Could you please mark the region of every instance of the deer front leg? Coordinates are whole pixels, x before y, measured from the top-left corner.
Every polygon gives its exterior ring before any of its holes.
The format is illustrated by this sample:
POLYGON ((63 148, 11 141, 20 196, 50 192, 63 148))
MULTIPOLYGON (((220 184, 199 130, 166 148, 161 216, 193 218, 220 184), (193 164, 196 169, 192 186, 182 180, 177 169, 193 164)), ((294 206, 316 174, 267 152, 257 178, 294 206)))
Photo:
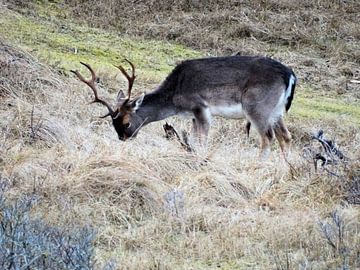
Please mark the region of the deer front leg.
POLYGON ((198 106, 193 109, 193 113, 195 118, 193 120, 193 130, 201 146, 206 146, 207 142, 207 138, 210 127, 211 119, 211 115, 210 110, 208 107, 202 106, 198 106))

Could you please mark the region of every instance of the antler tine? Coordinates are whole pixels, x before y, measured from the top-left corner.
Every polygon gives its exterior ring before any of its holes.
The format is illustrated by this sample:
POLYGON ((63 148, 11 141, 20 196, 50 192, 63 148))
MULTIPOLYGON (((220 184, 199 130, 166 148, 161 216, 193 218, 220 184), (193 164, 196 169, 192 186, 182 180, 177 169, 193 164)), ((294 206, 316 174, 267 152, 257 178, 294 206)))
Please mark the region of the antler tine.
POLYGON ((129 100, 131 96, 131 92, 134 81, 136 77, 135 72, 135 67, 129 60, 125 59, 124 60, 129 63, 132 69, 132 73, 131 76, 127 73, 125 69, 120 65, 118 66, 114 66, 116 67, 120 70, 123 75, 127 78, 128 82, 128 98, 129 100))
POLYGON ((124 60, 129 63, 132 69, 132 74, 134 77, 135 71, 135 67, 132 62, 125 58, 124 60))
POLYGON ((96 75, 94 71, 89 64, 88 64, 81 62, 79 62, 83 65, 90 71, 92 77, 90 80, 86 80, 78 71, 71 70, 71 72, 75 74, 79 79, 81 81, 88 85, 92 90, 94 94, 94 100, 90 103, 100 103, 107 107, 107 108, 109 112, 105 115, 100 118, 104 118, 108 116, 112 116, 114 113, 114 111, 110 105, 105 101, 99 98, 98 95, 95 83, 96 79, 96 75))

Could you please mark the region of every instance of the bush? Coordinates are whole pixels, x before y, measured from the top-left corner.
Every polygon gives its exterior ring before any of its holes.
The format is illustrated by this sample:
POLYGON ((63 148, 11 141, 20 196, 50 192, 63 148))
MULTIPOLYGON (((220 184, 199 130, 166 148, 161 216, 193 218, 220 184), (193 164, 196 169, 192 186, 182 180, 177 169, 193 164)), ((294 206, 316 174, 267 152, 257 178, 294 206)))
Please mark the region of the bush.
POLYGON ((38 219, 32 219, 29 212, 38 201, 35 195, 25 196, 10 204, 5 198, 3 193, 0 188, 0 269, 92 269, 94 264, 93 256, 94 254, 93 242, 95 235, 94 230, 89 227, 71 229, 54 227, 48 225, 38 219))

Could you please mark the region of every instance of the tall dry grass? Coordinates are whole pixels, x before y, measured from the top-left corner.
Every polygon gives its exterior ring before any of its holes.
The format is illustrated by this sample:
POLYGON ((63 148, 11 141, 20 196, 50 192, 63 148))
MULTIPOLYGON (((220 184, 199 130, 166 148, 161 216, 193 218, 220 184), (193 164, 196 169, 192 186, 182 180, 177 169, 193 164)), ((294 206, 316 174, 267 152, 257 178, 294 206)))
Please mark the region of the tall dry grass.
MULTIPOLYGON (((9 187, 6 194, 9 199, 28 193, 36 193, 41 199, 33 214, 43 216, 47 223, 63 226, 92 224, 97 230, 96 248, 98 267, 111 258, 117 260, 119 269, 305 269, 325 269, 341 267, 359 267, 360 221, 359 207, 346 200, 349 190, 343 181, 353 183, 359 179, 359 134, 355 128, 343 125, 341 133, 332 130, 340 121, 324 129, 331 136, 335 136, 350 160, 346 168, 332 167, 342 178, 330 175, 322 169, 315 171, 311 158, 307 158, 305 149, 310 146, 310 134, 321 127, 313 122, 289 121, 294 138, 292 152, 287 163, 283 158, 276 144, 268 161, 261 163, 256 159, 257 141, 253 134, 247 140, 241 121, 215 120, 207 153, 195 154, 184 151, 176 141, 165 140, 161 123, 154 123, 142 129, 137 139, 124 143, 118 141, 109 121, 96 118, 104 111, 102 107, 88 104, 90 91, 73 78, 66 78, 11 45, 0 42, 0 112, 1 122, 0 157, 1 181, 9 187), (336 211, 346 225, 340 242, 331 214, 336 211), (330 238, 336 244, 334 248, 324 234, 320 222, 328 227, 330 238)), ((189 122, 173 117, 170 121, 178 130, 189 129, 189 122)), ((105 88, 101 92, 109 98, 105 88)))

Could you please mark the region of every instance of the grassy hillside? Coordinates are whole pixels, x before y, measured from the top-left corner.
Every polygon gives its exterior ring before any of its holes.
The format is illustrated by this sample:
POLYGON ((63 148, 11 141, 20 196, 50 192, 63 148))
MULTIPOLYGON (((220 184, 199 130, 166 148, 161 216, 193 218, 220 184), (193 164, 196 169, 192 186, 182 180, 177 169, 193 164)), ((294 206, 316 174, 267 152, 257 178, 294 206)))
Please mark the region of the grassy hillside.
MULTIPOLYGON (((26 194, 35 194, 38 199, 30 214, 32 218, 41 218, 45 224, 58 228, 77 228, 89 225, 95 229, 93 267, 97 269, 112 269, 106 262, 111 261, 119 269, 354 269, 360 268, 360 213, 359 209, 360 153, 360 110, 359 29, 357 25, 359 5, 357 1, 306 1, 295 4, 291 1, 254 1, 250 3, 213 1, 181 1, 177 3, 150 1, 26 1, 0 1, 0 161, 0 192, 10 204, 26 194), (257 160, 258 141, 254 132, 247 140, 242 121, 215 119, 207 153, 188 153, 175 141, 165 139, 161 122, 150 124, 141 130, 137 139, 129 142, 119 142, 109 120, 98 119, 105 109, 88 103, 91 99, 89 90, 71 75, 69 69, 82 69, 78 61, 85 61, 94 66, 100 76, 101 95, 113 101, 119 87, 126 88, 125 81, 112 66, 128 58, 135 64, 138 72, 134 93, 148 92, 161 82, 179 60, 210 55, 224 55, 237 53, 269 55, 293 67, 299 79, 292 108, 286 119, 294 139, 290 158, 285 162, 276 143, 268 161, 261 163, 257 160), (315 168, 313 157, 318 153, 324 154, 319 143, 310 137, 322 128, 326 137, 335 141, 346 158, 325 166, 315 168)), ((190 121, 175 117, 167 120, 179 131, 190 129, 190 121)), ((5 208, 0 205, 0 225, 5 219, 5 208)))

